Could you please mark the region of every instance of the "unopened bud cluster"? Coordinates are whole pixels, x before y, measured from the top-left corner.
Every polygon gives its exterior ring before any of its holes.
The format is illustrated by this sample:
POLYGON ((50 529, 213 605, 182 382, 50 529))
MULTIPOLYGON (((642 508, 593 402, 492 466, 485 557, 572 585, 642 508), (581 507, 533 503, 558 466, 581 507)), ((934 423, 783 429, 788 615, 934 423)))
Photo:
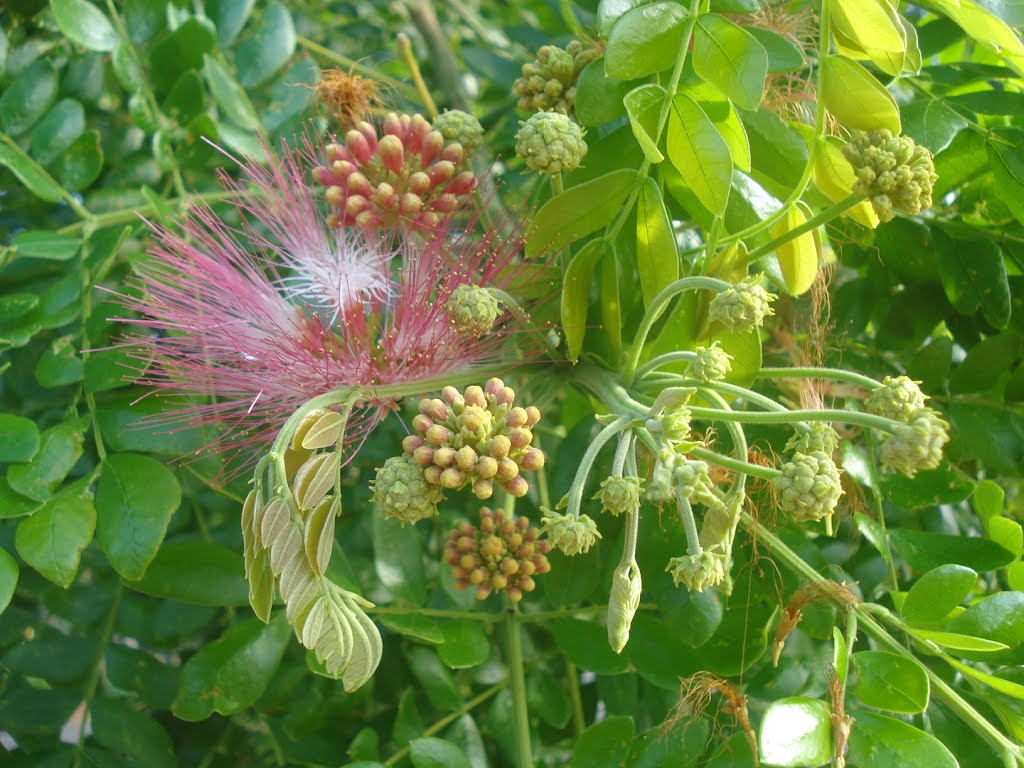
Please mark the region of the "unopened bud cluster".
POLYGON ((517 106, 524 112, 549 111, 570 115, 574 112, 576 83, 583 68, 597 57, 597 51, 574 40, 564 50, 552 45, 541 46, 534 60, 523 65, 522 76, 515 81, 513 87, 515 93, 519 98, 517 106))
POLYGON ((568 556, 573 556, 587 553, 592 546, 602 537, 593 519, 586 515, 575 516, 571 514, 564 514, 542 508, 543 515, 542 519, 543 527, 542 531, 547 534, 548 539, 552 545, 568 556))
POLYGON ((439 131, 447 142, 454 142, 460 144, 467 152, 471 152, 483 144, 483 128, 475 116, 459 110, 448 110, 434 118, 432 125, 435 131, 439 131))
POLYGON ((916 382, 905 376, 892 377, 886 376, 881 386, 871 392, 864 401, 865 407, 869 413, 905 423, 909 421, 917 411, 924 407, 927 396, 923 394, 916 382))
POLYGON ((478 499, 490 498, 496 484, 514 496, 523 497, 530 485, 520 472, 540 469, 544 464, 544 455, 539 449, 531 447, 534 427, 542 416, 538 408, 514 406, 515 393, 499 379, 493 377, 484 387, 470 386, 462 393, 450 386, 443 388, 440 399, 423 399, 419 405, 419 414, 411 421, 416 434, 404 438, 403 448, 430 486, 457 490, 470 484, 478 499))
POLYGON ((691 366, 691 371, 694 377, 703 382, 715 382, 724 380, 731 370, 733 357, 720 347, 719 342, 715 340, 710 347, 698 346, 695 350, 696 357, 691 366))
POLYGON ((655 503, 672 502, 680 495, 692 502, 703 504, 710 507, 717 507, 722 504, 721 491, 716 488, 710 478, 708 464, 703 461, 690 459, 683 455, 670 450, 663 450, 658 454, 651 478, 647 485, 647 497, 655 503))
POLYGON ((700 592, 719 585, 724 581, 725 577, 727 558, 722 554, 708 550, 704 550, 698 554, 675 557, 670 560, 666 569, 671 575, 676 586, 683 586, 692 591, 700 592))
POLYGON ((835 509, 842 492, 839 470, 829 454, 819 451, 807 453, 795 453, 790 461, 781 467, 782 475, 773 479, 772 483, 777 492, 779 508, 798 522, 817 521, 822 519, 835 509))
POLYGON ((377 471, 375 479, 371 485, 373 492, 373 500, 379 504, 385 517, 398 519, 403 525, 432 517, 438 513, 437 505, 442 499, 442 491, 440 487, 427 481, 423 468, 407 455, 389 458, 377 471))
POLYGON ((949 441, 948 429, 949 425, 934 409, 923 407, 916 411, 883 442, 880 451, 880 456, 882 463, 912 478, 920 470, 937 468, 941 462, 943 445, 949 441))
POLYGON ((527 518, 511 519, 502 511, 493 512, 486 507, 481 510, 479 528, 467 522, 461 524, 451 532, 444 553, 445 561, 452 569, 457 589, 474 587, 476 598, 484 600, 494 591, 506 591, 510 599, 517 602, 522 599, 524 593, 533 591, 535 587, 533 575, 546 573, 551 569, 546 554, 549 548, 548 542, 538 540, 540 533, 537 528, 530 526, 527 518))
POLYGON ((916 145, 913 139, 907 136, 894 137, 888 129, 867 132, 859 132, 853 135, 843 151, 856 172, 857 180, 853 187, 854 193, 867 196, 882 223, 894 218, 894 209, 914 214, 932 206, 932 190, 937 179, 931 154, 925 147, 916 145))
POLYGON ((537 112, 522 124, 516 136, 516 154, 525 161, 528 167, 532 170, 552 175, 570 171, 579 166, 588 149, 584 137, 584 131, 579 125, 563 114, 552 112, 537 112))
POLYGON ((643 480, 638 477, 629 477, 613 476, 605 479, 601 484, 600 489, 593 499, 601 502, 603 510, 617 517, 623 513, 637 513, 640 508, 643 492, 643 480))
POLYGON ((788 440, 784 449, 789 452, 808 454, 815 452, 821 452, 829 456, 833 455, 839 444, 840 440, 838 433, 828 423, 815 421, 810 423, 808 431, 802 431, 798 432, 788 440))
POLYGON ((362 121, 345 135, 344 144, 332 143, 325 148, 328 165, 316 168, 313 173, 314 180, 326 187, 325 199, 336 210, 328 216, 328 225, 335 227, 353 225, 364 228, 384 228, 403 226, 422 231, 432 231, 457 212, 477 185, 477 179, 471 171, 457 172, 465 157, 465 150, 460 143, 450 143, 421 116, 391 113, 384 119, 381 137, 370 123, 362 121))
POLYGON ((445 311, 450 325, 460 333, 471 336, 481 336, 490 332, 501 312, 500 304, 490 291, 485 288, 470 284, 461 284, 449 296, 445 304, 445 311))
POLYGON ((762 287, 763 274, 749 276, 727 289, 717 294, 709 303, 709 320, 720 322, 731 330, 743 332, 762 326, 765 317, 775 313, 770 304, 778 297, 762 287))

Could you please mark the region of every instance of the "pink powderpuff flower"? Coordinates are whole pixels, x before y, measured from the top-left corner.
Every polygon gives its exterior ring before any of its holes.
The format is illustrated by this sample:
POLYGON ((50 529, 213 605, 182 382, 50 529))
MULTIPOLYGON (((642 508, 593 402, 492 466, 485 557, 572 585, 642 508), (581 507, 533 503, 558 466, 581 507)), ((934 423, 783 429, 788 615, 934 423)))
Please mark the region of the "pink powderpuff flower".
MULTIPOLYGON (((286 146, 278 158, 267 150, 267 165, 238 161, 241 180, 221 176, 242 224, 231 227, 206 205, 197 206, 180 221, 180 235, 154 225, 155 246, 133 280, 136 290, 119 298, 125 307, 142 317, 126 321, 147 330, 132 333, 123 341, 148 368, 137 380, 170 397, 177 407, 161 418, 165 423, 219 424, 222 433, 209 448, 225 455, 233 474, 246 466, 250 447, 268 445, 290 414, 311 398, 344 386, 359 386, 372 393, 381 386, 402 385, 414 392, 416 382, 495 366, 511 359, 509 343, 519 317, 505 308, 490 334, 470 335, 454 329, 445 312, 446 297, 467 283, 515 294, 528 287, 530 295, 553 295, 550 266, 542 260, 521 262, 522 229, 514 225, 511 236, 494 229, 474 234, 475 219, 461 226, 451 217, 429 233, 398 229, 387 231, 335 226, 324 209, 320 189, 306 180, 315 161, 308 146, 300 151, 286 146)), ((394 397, 370 394, 350 420, 345 442, 357 445, 396 401, 394 397)), ((520 333, 518 361, 534 359, 542 352, 535 333, 520 333)))

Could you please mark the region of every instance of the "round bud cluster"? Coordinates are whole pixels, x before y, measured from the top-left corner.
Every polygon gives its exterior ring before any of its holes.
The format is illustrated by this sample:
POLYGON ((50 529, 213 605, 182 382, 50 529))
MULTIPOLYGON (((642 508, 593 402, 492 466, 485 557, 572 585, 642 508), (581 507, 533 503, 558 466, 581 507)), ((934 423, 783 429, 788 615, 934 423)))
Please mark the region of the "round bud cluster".
POLYGON ((587 515, 574 516, 570 514, 564 514, 542 508, 543 515, 542 519, 543 527, 542 532, 546 533, 551 544, 568 556, 573 556, 586 553, 595 544, 597 539, 602 538, 594 521, 587 515))
POLYGON ((698 346, 695 350, 696 357, 691 366, 691 371, 694 377, 703 382, 714 382, 724 380, 727 375, 731 371, 733 356, 721 349, 718 341, 714 341, 710 347, 698 346))
POLYGON ((880 451, 880 458, 884 464, 910 477, 914 476, 918 470, 937 468, 942 460, 942 448, 949 439, 948 430, 949 424, 941 418, 937 412, 927 407, 918 410, 907 419, 907 423, 897 427, 893 434, 883 442, 880 451))
POLYGON ((692 413, 685 403, 678 402, 655 418, 646 419, 645 427, 653 434, 668 442, 677 443, 685 441, 690 437, 692 413))
POLYGON ((460 110, 447 110, 434 119, 432 125, 435 131, 439 131, 447 142, 455 142, 461 145, 468 153, 483 145, 483 128, 475 116, 460 110))
POLYGON ((511 519, 502 511, 493 512, 486 507, 481 509, 479 528, 467 522, 461 524, 451 532, 444 553, 445 561, 452 569, 457 590, 475 587, 475 596, 482 601, 494 591, 505 590, 511 600, 517 602, 522 599, 523 593, 534 591, 535 585, 532 575, 547 573, 551 567, 546 555, 550 547, 547 541, 538 541, 539 529, 529 526, 528 518, 511 519))
POLYGON ((442 492, 440 488, 427 482, 423 468, 415 463, 408 455, 389 458, 382 467, 377 469, 375 478, 371 485, 373 493, 372 499, 379 504, 385 517, 398 519, 403 525, 432 517, 438 513, 437 505, 442 499, 442 492))
POLYGON ((888 129, 855 133, 842 151, 853 167, 857 177, 852 192, 868 197, 880 221, 885 222, 894 218, 894 209, 914 214, 932 206, 932 188, 937 180, 931 154, 927 148, 916 145, 913 139, 907 136, 894 137, 888 129))
POLYGON ((572 170, 579 166, 588 149, 584 137, 585 131, 566 115, 552 112, 537 112, 522 124, 516 136, 516 154, 525 161, 528 167, 532 170, 553 175, 572 170))
POLYGON ((777 491, 779 507, 798 522, 821 520, 835 509, 842 492, 839 470, 829 454, 819 451, 809 453, 795 453, 790 461, 782 466, 782 475, 773 479, 772 483, 777 491))
POLYGON ((625 513, 636 513, 640 510, 643 488, 643 480, 638 477, 617 477, 613 476, 605 479, 601 484, 600 489, 593 499, 601 501, 603 510, 615 516, 625 513))
POLYGON ((909 422, 915 413, 924 407, 927 396, 923 394, 916 382, 905 376, 892 377, 886 376, 881 386, 870 393, 864 402, 865 407, 869 413, 905 423, 909 422))
POLYGON ((552 45, 545 45, 538 50, 535 60, 522 65, 522 77, 515 81, 513 87, 515 93, 519 98, 517 106, 524 112, 548 111, 571 115, 574 111, 576 82, 583 68, 597 57, 598 52, 591 48, 586 48, 578 41, 573 40, 564 50, 552 45))
POLYGON ((700 554, 675 557, 670 560, 666 570, 671 573, 675 586, 683 586, 692 591, 701 592, 708 588, 717 586, 723 582, 725 578, 726 557, 722 554, 707 550, 703 550, 700 554))
POLYGON ((493 377, 484 387, 468 386, 463 393, 451 386, 443 388, 440 399, 423 399, 419 405, 419 414, 411 421, 416 434, 404 438, 403 448, 417 466, 421 467, 427 484, 457 490, 471 484, 474 494, 481 499, 491 498, 495 484, 516 497, 523 497, 530 485, 520 472, 540 469, 544 464, 544 455, 541 450, 531 447, 534 427, 542 416, 535 406, 525 408, 513 405, 516 393, 499 379, 493 377))
POLYGON ((775 313, 770 304, 778 297, 762 288, 763 273, 745 278, 733 286, 717 294, 709 303, 709 319, 713 322, 717 320, 731 330, 738 331, 747 331, 761 326, 765 317, 775 313))
POLYGON ((828 424, 824 422, 811 422, 809 426, 810 430, 806 432, 798 432, 787 441, 784 449, 788 452, 808 454, 814 452, 821 452, 829 456, 833 455, 839 444, 840 440, 838 433, 828 424))
POLYGON ((458 143, 446 143, 443 135, 421 116, 390 113, 384 120, 380 138, 372 125, 363 120, 345 134, 344 144, 332 143, 325 148, 328 165, 313 170, 313 179, 326 187, 325 199, 336 210, 328 216, 328 224, 333 227, 356 225, 363 228, 388 228, 399 225, 422 231, 434 230, 458 211, 477 186, 477 179, 471 171, 456 173, 465 158, 465 149, 458 143))
POLYGON ((485 288, 470 284, 460 284, 449 296, 445 304, 445 310, 450 325, 460 333, 471 336, 483 336, 491 331, 501 311, 498 300, 485 288))
POLYGON ((674 501, 677 495, 681 495, 690 501, 716 507, 722 505, 721 493, 714 485, 710 478, 707 463, 699 460, 692 460, 681 454, 668 450, 662 450, 658 455, 650 482, 647 485, 647 496, 651 501, 658 503, 674 501))

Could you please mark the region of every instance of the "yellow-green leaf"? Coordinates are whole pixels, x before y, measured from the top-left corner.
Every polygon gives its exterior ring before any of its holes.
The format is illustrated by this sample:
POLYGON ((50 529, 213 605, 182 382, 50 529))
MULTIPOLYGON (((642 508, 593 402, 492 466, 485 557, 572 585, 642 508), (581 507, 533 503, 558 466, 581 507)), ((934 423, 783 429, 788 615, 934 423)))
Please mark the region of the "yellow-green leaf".
POLYGON ((898 106, 890 93, 861 65, 845 56, 834 55, 826 58, 823 64, 821 100, 824 106, 847 127, 864 130, 888 129, 895 134, 901 133, 901 122, 898 106))
POLYGON ((638 201, 637 216, 637 268, 645 306, 649 306, 658 293, 679 276, 679 258, 671 223, 657 183, 649 177, 644 181, 638 201))
POLYGON ((732 179, 733 163, 729 147, 707 115, 695 101, 685 94, 678 94, 674 97, 668 125, 667 152, 670 160, 701 203, 714 214, 723 215, 726 209, 732 179))
MULTIPOLYGON (((786 287, 792 295, 797 296, 807 291, 813 284, 816 277, 821 257, 820 246, 816 243, 812 232, 807 232, 778 246, 775 251, 786 287)), ((792 206, 772 226, 771 234, 773 239, 785 236, 806 223, 807 219, 798 206, 792 206)))
POLYGON ((840 33, 854 43, 864 52, 872 49, 880 51, 903 53, 906 49, 904 38, 894 26, 891 18, 883 7, 885 0, 833 0, 831 4, 832 20, 835 31, 840 33))
POLYGON ((711 13, 699 16, 694 33, 693 65, 695 71, 702 79, 715 85, 738 106, 748 110, 755 110, 759 106, 764 90, 768 66, 768 55, 761 43, 749 32, 723 17, 711 13))
POLYGON ((608 243, 603 239, 596 239, 586 244, 574 257, 567 268, 563 280, 563 287, 561 295, 561 320, 566 339, 568 359, 575 362, 581 353, 586 333, 586 325, 592 281, 597 263, 608 243))

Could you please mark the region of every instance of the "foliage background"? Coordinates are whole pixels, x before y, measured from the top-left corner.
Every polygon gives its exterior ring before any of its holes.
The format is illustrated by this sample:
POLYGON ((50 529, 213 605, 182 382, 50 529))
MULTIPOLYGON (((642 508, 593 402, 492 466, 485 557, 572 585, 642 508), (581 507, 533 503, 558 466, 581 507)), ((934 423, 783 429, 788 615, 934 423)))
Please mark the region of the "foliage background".
MULTIPOLYGON (((386 630, 384 663, 371 684, 353 695, 314 673, 281 620, 264 627, 248 611, 237 517, 245 481, 217 487, 218 458, 192 456, 211 436, 192 429, 155 434, 137 423, 165 405, 124 381, 127 352, 109 346, 117 337, 115 292, 145 255, 149 235, 139 216, 167 222, 195 195, 217 199, 216 170, 230 164, 205 138, 233 153, 259 155, 259 134, 276 141, 327 123, 309 99, 321 67, 353 68, 386 82, 389 105, 422 110, 397 51, 395 33, 406 32, 441 105, 470 107, 484 123, 507 204, 543 203, 549 193, 512 159, 516 118, 510 85, 532 50, 596 28, 596 2, 438 2, 439 27, 431 26, 427 3, 410 3, 114 2, 11 0, 0 11, 0 470, 0 728, 9 766, 344 765, 351 761, 482 766, 512 763, 512 710, 500 642, 500 605, 454 591, 439 556, 445 530, 464 511, 449 507, 444 525, 400 529, 369 513, 367 478, 401 440, 398 420, 387 421, 349 469, 331 576, 381 605, 374 617, 386 630)), ((882 506, 903 585, 937 565, 957 562, 983 573, 975 595, 999 594, 983 615, 967 612, 948 629, 1009 645, 989 666, 1018 681, 1024 626, 1022 543, 1015 498, 1024 457, 1024 127, 1020 73, 946 16, 940 3, 902 7, 915 29, 922 66, 893 85, 906 132, 935 153, 940 181, 933 215, 903 216, 876 230, 834 223, 827 234, 840 259, 830 288, 832 333, 806 323, 825 296, 786 300, 765 347, 765 361, 786 365, 818 343, 826 361, 878 376, 903 372, 919 380, 954 426, 949 464, 911 481, 877 474, 870 451, 848 443, 842 460, 849 478, 842 527, 834 540, 787 529, 783 537, 811 566, 873 598, 883 594, 890 548, 875 522, 882 506)), ((750 542, 739 555, 733 599, 676 590, 661 565, 683 547, 680 526, 645 508, 639 556, 646 578, 643 606, 624 654, 612 655, 599 620, 621 539, 614 520, 602 524, 605 539, 587 559, 552 556, 553 570, 527 602, 527 676, 536 754, 548 764, 647 766, 749 764, 744 738, 725 717, 666 722, 679 697, 679 678, 707 669, 742 682, 756 723, 768 703, 791 695, 823 696, 835 611, 812 606, 775 669, 764 659, 772 616, 799 582, 765 560, 750 568, 750 542)), ((734 185, 734 229, 756 214, 758 193, 783 197, 807 159, 807 146, 794 129, 764 108, 741 115, 750 142, 751 172, 734 185)), ((578 393, 544 402, 555 382, 542 376, 519 385, 545 405, 551 489, 565 489, 592 429, 591 405, 578 393)), ((593 92, 589 162, 565 180, 567 187, 643 160, 610 84, 593 92)), ((988 746, 939 703, 911 721, 940 738, 964 766, 997 764, 988 746)), ((962 686, 964 695, 1019 740, 1024 736, 1024 706, 990 689, 962 686)), ((1024 23, 1020 4, 987 1, 980 6, 1011 27, 1024 23)), ((713 0, 711 10, 739 15, 757 10, 752 0, 713 0)), ((673 219, 701 222, 688 201, 666 196, 673 219)), ((624 295, 624 316, 635 325, 640 299, 624 295)), ((756 432, 765 448, 782 445, 783 432, 756 432)), ((602 311, 595 293, 591 326, 602 311)), ((520 506, 536 519, 535 501, 520 506)))

